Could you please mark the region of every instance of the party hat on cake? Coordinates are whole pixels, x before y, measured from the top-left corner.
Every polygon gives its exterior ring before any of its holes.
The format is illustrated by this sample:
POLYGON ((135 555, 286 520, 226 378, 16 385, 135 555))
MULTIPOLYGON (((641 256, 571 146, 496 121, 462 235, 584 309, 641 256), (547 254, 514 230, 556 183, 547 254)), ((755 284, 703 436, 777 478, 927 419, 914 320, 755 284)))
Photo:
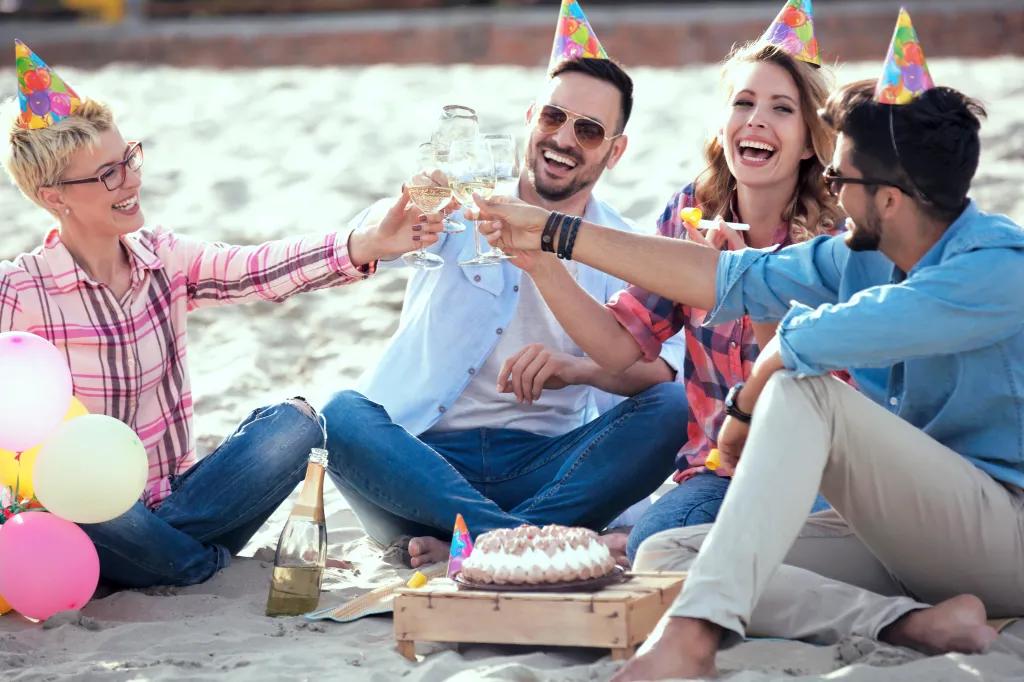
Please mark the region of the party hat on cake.
POLYGON ((608 59, 607 53, 597 38, 577 0, 562 0, 549 66, 549 70, 564 59, 589 58, 608 59))
POLYGON ((75 113, 82 101, 74 90, 23 42, 15 40, 16 65, 18 78, 18 93, 21 112, 17 120, 17 126, 26 129, 38 129, 47 127, 75 113))
POLYGON ((788 0, 761 39, 779 47, 797 59, 817 66, 821 65, 817 40, 814 34, 812 0, 788 0))
POLYGON ((876 87, 875 98, 880 103, 894 105, 906 104, 925 91, 934 87, 934 83, 928 69, 922 48, 908 12, 901 8, 882 72, 876 87))
POLYGON ((447 571, 447 578, 454 578, 461 570, 463 562, 471 554, 473 547, 471 538, 469 534, 468 528, 461 514, 457 514, 455 522, 447 571))

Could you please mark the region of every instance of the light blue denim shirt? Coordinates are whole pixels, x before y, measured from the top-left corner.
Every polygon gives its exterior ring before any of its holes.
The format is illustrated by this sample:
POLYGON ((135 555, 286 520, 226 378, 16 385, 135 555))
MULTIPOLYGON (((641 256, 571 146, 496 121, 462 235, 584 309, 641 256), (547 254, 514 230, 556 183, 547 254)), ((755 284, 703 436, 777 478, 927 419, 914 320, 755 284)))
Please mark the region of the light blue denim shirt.
MULTIPOLYGON (((499 266, 459 266, 457 262, 470 258, 474 252, 473 230, 470 224, 464 232, 444 235, 430 250, 444 257, 445 266, 434 270, 415 270, 408 283, 398 329, 391 339, 380 361, 360 378, 358 389, 367 397, 385 407, 393 421, 415 435, 428 431, 459 397, 491 352, 516 311, 522 271, 506 261, 499 266)), ((580 263, 576 281, 594 298, 603 302, 626 286, 624 282, 580 263)), ((591 196, 583 216, 590 222, 632 232, 638 231, 608 205, 591 196)), ((623 398, 594 388, 589 391, 586 408, 580 414, 579 425, 583 425, 620 402, 623 398)), ((685 349, 682 337, 667 341, 660 356, 676 371, 682 369, 685 349)), ((381 264, 381 268, 402 265, 401 260, 381 264)), ((367 216, 365 212, 353 222, 360 223, 367 216)), ((481 248, 486 249, 487 243, 481 236, 481 248)))
POLYGON ((822 237, 770 254, 753 250, 721 253, 718 265, 716 306, 706 323, 713 324, 748 313, 755 321, 782 320, 779 330, 782 358, 786 367, 811 376, 837 369, 849 369, 862 392, 999 480, 1024 487, 1024 230, 1006 216, 982 213, 972 202, 908 274, 877 252, 852 252, 841 237, 822 237))

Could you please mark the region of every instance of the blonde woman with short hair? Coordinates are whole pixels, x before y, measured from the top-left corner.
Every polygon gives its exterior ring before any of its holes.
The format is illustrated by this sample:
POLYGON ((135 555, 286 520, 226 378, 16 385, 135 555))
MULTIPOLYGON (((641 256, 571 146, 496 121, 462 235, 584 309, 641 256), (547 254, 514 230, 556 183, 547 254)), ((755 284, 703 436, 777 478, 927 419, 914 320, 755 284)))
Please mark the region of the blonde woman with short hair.
POLYGON ((213 453, 197 461, 193 429, 193 403, 188 364, 188 313, 198 308, 261 300, 278 302, 300 292, 354 283, 374 274, 376 262, 436 241, 437 219, 425 223, 404 194, 381 221, 362 227, 241 247, 209 242, 146 225, 142 205, 144 144, 124 138, 109 107, 98 101, 80 97, 23 44, 17 46, 22 112, 11 126, 6 168, 24 196, 48 212, 55 223, 39 248, 0 264, 0 331, 22 330, 46 338, 65 354, 72 373, 75 395, 91 412, 109 415, 133 427, 147 448, 150 474, 141 500, 120 517, 104 523, 82 526, 97 546, 103 578, 122 586, 185 585, 204 581, 223 568, 302 479, 310 449, 324 446, 324 434, 316 412, 302 397, 255 409, 213 453))

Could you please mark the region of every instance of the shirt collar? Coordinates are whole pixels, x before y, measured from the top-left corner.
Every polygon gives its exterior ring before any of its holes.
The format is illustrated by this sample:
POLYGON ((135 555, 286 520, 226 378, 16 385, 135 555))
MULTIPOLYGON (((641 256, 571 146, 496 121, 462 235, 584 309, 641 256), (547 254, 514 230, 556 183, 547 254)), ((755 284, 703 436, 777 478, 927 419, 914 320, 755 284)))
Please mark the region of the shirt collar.
POLYGON ((912 268, 908 275, 921 269, 941 262, 947 247, 964 226, 976 218, 979 211, 973 200, 969 200, 966 207, 955 221, 951 223, 936 243, 932 245, 912 268))
MULTIPOLYGON (((48 281, 46 286, 53 293, 66 293, 80 286, 96 287, 101 285, 94 280, 77 264, 72 255, 60 238, 60 231, 54 227, 44 239, 43 256, 49 268, 52 280, 48 281)), ((121 238, 121 242, 125 247, 131 263, 133 284, 141 280, 144 271, 158 269, 163 267, 161 259, 142 239, 139 232, 134 232, 121 238)))

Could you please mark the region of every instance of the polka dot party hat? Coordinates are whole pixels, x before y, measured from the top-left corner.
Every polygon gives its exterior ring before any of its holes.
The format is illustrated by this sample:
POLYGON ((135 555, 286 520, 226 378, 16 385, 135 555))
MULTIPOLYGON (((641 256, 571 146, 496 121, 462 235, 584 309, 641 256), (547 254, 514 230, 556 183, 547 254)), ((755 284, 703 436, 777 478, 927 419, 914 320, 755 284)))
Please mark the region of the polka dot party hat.
POLYGON ((549 70, 565 59, 588 58, 608 59, 607 53, 597 38, 577 0, 562 0, 549 66, 549 70))
POLYGON ((21 113, 17 120, 17 126, 26 129, 39 129, 48 127, 74 113, 82 101, 74 90, 23 42, 15 39, 15 51, 18 82, 18 94, 21 113))
POLYGON ((761 39, 779 47, 797 59, 817 66, 821 65, 817 39, 814 33, 812 0, 788 0, 761 39))
POLYGON ((908 12, 901 7, 894 33, 890 44, 881 76, 876 86, 875 99, 882 104, 899 105, 909 103, 918 95, 935 86, 926 64, 922 48, 908 12))

